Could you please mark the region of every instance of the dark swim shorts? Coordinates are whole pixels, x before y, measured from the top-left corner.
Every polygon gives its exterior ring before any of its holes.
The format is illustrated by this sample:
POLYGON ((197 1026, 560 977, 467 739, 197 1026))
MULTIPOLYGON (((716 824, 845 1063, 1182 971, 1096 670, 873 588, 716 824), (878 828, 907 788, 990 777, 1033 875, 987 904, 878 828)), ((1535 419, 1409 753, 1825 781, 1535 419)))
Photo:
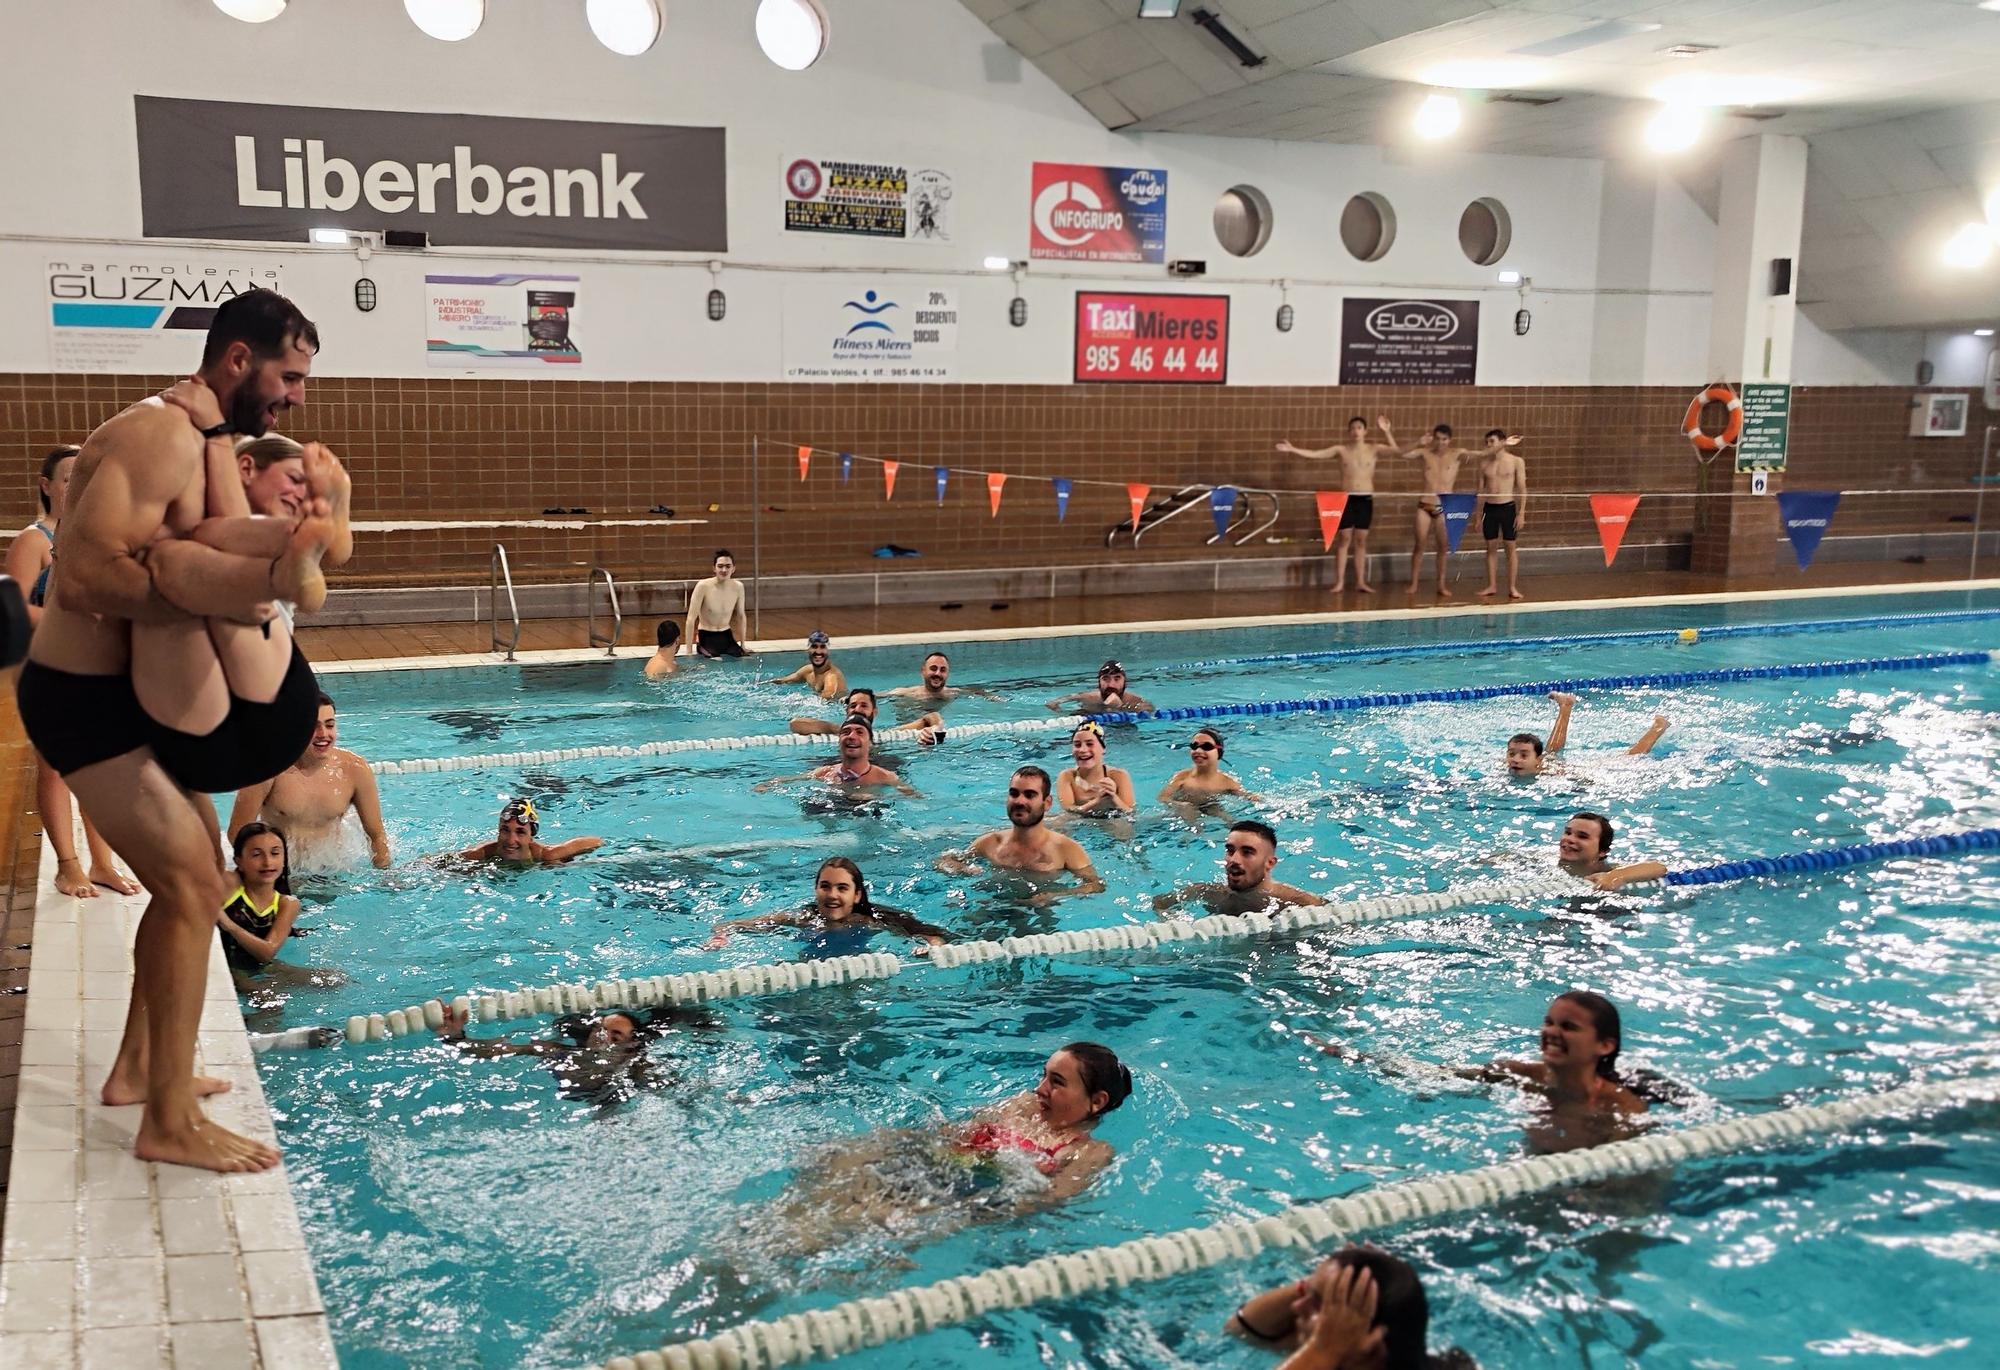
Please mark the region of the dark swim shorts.
POLYGON ((288 671, 271 703, 256 703, 233 697, 228 715, 214 731, 199 737, 146 720, 148 744, 168 774, 186 789, 206 793, 229 793, 269 780, 294 763, 307 750, 317 718, 320 690, 309 664, 295 642, 288 671))
POLYGON ((149 743, 149 726, 127 675, 85 675, 58 670, 30 661, 21 666, 17 687, 17 705, 26 731, 35 748, 58 774, 66 776, 82 768, 138 750, 149 743))
POLYGON ((1517 540, 1517 503, 1513 501, 1501 502, 1487 502, 1483 507, 1483 537, 1489 541, 1499 539, 1511 542, 1517 540))
POLYGON ((1371 494, 1355 494, 1348 496, 1338 527, 1342 531, 1352 529, 1368 530, 1372 526, 1373 508, 1373 498, 1371 494))
POLYGON ((748 655, 735 637, 732 629, 719 630, 697 629, 697 647, 700 654, 706 657, 742 657, 748 655))

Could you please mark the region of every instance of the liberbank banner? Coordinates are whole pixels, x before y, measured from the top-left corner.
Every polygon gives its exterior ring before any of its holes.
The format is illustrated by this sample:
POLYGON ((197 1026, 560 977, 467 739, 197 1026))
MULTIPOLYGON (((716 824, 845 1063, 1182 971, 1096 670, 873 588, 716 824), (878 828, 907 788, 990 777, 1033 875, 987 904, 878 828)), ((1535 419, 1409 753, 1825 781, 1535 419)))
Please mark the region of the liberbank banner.
POLYGON ((720 252, 727 249, 724 129, 286 106, 134 96, 144 236, 300 241, 314 227, 421 230, 437 245, 720 252))

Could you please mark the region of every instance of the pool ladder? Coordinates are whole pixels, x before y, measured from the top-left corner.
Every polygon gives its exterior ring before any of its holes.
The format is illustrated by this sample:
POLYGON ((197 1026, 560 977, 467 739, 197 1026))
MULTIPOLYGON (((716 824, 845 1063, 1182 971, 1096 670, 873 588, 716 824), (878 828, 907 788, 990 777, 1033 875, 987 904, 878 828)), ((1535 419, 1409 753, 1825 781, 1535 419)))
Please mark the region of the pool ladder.
POLYGON ((612 574, 603 566, 592 565, 589 569, 586 585, 588 647, 604 647, 607 658, 615 656, 622 629, 622 616, 617 589, 612 574), (594 588, 600 577, 607 590, 611 617, 611 628, 608 635, 600 634, 595 626, 595 605, 594 588))
POLYGON ((521 622, 504 544, 495 542, 490 562, 489 601, 491 633, 490 648, 496 653, 502 650, 502 637, 499 613, 499 592, 504 583, 512 628, 512 633, 505 646, 505 661, 514 662, 521 633, 521 622))

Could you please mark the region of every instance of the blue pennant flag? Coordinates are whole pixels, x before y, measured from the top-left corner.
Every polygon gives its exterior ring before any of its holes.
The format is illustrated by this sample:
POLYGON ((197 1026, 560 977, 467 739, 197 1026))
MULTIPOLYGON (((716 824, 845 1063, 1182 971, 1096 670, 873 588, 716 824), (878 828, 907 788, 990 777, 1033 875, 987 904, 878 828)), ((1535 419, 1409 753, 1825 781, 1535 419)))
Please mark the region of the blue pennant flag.
POLYGON ((1777 496, 1778 507, 1784 530, 1793 547, 1799 568, 1805 570, 1816 553, 1840 501, 1841 492, 1801 490, 1780 492, 1777 496))
POLYGON ((1209 503, 1218 539, 1223 537, 1234 514, 1238 493, 1234 486, 1217 486, 1211 490, 1209 503))
POLYGON ((1477 498, 1476 494, 1462 493, 1440 493, 1438 498, 1442 507, 1450 550, 1455 553, 1459 549, 1462 538, 1469 524, 1477 498))
POLYGON ((851 453, 843 451, 839 453, 840 473, 841 482, 847 482, 851 476, 854 458, 851 453))
POLYGON ((935 468, 936 494, 939 506, 944 502, 949 475, 949 468, 941 465, 935 468))
POLYGON ((1073 483, 1070 478, 1051 478, 1051 483, 1056 497, 1059 523, 1064 521, 1073 483))

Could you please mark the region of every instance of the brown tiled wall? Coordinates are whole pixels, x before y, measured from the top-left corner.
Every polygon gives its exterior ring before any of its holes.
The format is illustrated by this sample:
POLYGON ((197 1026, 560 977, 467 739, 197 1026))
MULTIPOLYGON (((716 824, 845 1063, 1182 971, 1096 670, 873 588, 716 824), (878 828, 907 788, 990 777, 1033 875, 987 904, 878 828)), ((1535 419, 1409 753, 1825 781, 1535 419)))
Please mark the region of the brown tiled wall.
MULTIPOLYGON (((576 561, 597 561, 623 576, 681 576, 703 568, 710 547, 728 544, 746 561, 752 537, 751 440, 761 439, 762 566, 768 573, 876 570, 870 550, 889 541, 922 550, 924 567, 1071 564, 1106 557, 1103 534, 1129 510, 1123 484, 1231 483, 1308 490, 1334 481, 1335 468, 1275 454, 1277 437, 1318 445, 1336 440, 1349 414, 1388 412, 1411 442, 1441 419, 1470 441, 1490 425, 1525 431, 1532 492, 1646 491, 1628 538, 1635 543, 1685 538, 1692 527, 1695 460, 1678 430, 1688 391, 1678 388, 1355 388, 722 384, 433 379, 312 380, 308 405, 286 429, 332 443, 354 471, 360 519, 533 517, 555 504, 630 518, 658 503, 712 522, 706 528, 506 532, 517 577, 569 576, 576 561), (983 477, 954 474, 944 508, 936 506, 932 466, 1010 473, 1000 518, 989 518, 983 477), (903 461, 893 504, 882 501, 880 469, 857 461, 852 485, 840 486, 833 454, 840 449, 903 461), (1047 476, 1078 480, 1066 523, 1057 524, 1047 476), (801 486, 794 447, 803 441, 823 450, 801 486)), ((1907 439, 1905 389, 1801 387, 1795 394, 1789 482, 1794 488, 1905 489, 1948 487, 1965 495, 1852 497, 1842 507, 1835 533, 1940 528, 1969 508, 1978 439, 1907 439)), ((30 518, 34 468, 48 445, 80 438, 120 405, 166 384, 168 377, 0 375, 0 515, 18 527, 30 518)), ((484 580, 493 533, 475 529, 361 535, 349 573, 358 579, 417 584, 484 580)), ((1572 544, 1595 541, 1585 500, 1543 498, 1532 505, 1527 541, 1572 544)), ((1207 516, 1195 512, 1145 542, 1145 558, 1210 557, 1207 516)), ((1318 542, 1312 499, 1286 496, 1275 554, 1318 542)), ((1381 546, 1407 542, 1408 500, 1377 501, 1381 546)), ((1418 463, 1384 464, 1383 491, 1414 492, 1418 463)))

